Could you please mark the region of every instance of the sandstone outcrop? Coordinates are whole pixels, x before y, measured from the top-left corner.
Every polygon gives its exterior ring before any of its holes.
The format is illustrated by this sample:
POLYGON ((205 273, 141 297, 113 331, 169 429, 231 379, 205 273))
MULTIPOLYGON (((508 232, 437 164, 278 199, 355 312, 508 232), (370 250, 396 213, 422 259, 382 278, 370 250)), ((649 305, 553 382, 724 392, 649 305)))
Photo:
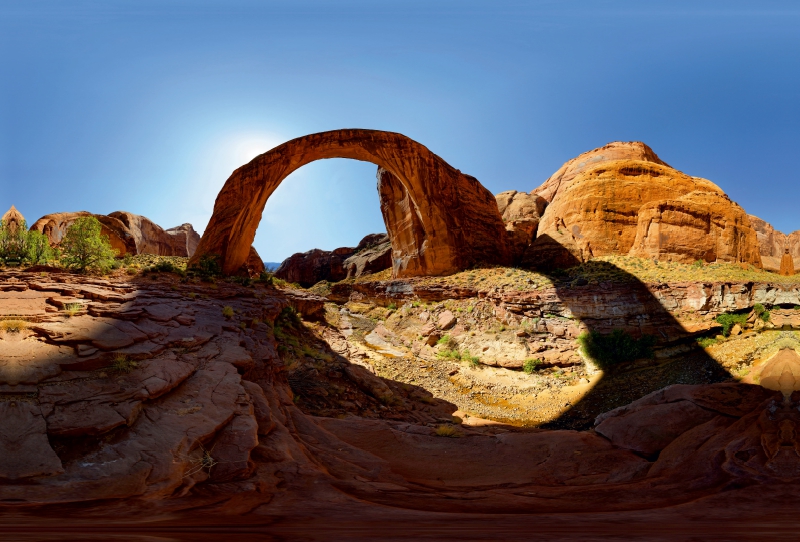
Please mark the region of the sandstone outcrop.
POLYGON ((547 203, 543 197, 533 193, 527 193, 511 190, 496 195, 496 200, 507 231, 507 243, 514 263, 518 263, 523 259, 525 250, 535 240, 538 226, 547 203))
POLYGON ((749 215, 750 220, 753 227, 757 233, 759 243, 762 262, 765 270, 780 272, 782 260, 786 249, 788 250, 793 262, 793 267, 796 269, 800 264, 800 230, 788 234, 775 230, 773 226, 760 218, 753 215, 749 215))
POLYGON ((15 232, 24 226, 25 220, 22 214, 12 205, 6 213, 0 219, 3 225, 8 228, 11 232, 15 232))
POLYGON ((105 215, 100 215, 82 211, 69 213, 54 213, 46 215, 37 220, 31 227, 32 230, 37 230, 45 235, 49 240, 52 247, 60 244, 68 229, 77 218, 93 216, 101 223, 101 235, 107 236, 112 248, 116 250, 119 257, 128 254, 137 255, 136 243, 135 239, 126 225, 118 219, 105 215))
POLYGON ((192 256, 200 238, 189 223, 169 230, 165 230, 145 217, 122 211, 118 211, 107 215, 94 214, 84 211, 72 213, 55 213, 46 215, 35 222, 32 227, 47 236, 52 246, 58 246, 70 225, 79 217, 94 216, 102 224, 101 234, 108 236, 111 246, 118 251, 118 256, 142 254, 152 254, 164 256, 176 256, 187 257, 192 256))
POLYGON ((746 263, 761 268, 761 261, 757 235, 744 211, 711 181, 686 175, 672 168, 658 158, 648 146, 638 142, 625 143, 617 142, 584 154, 570 161, 534 192, 549 201, 538 227, 537 238, 524 255, 523 265, 545 269, 563 266, 565 262, 580 262, 596 256, 626 254, 687 262, 697 260, 746 263))
POLYGON ((377 272, 391 267, 391 244, 386 234, 370 234, 360 241, 357 247, 342 247, 329 251, 318 249, 313 249, 304 253, 297 253, 284 260, 275 272, 275 276, 281 279, 307 287, 322 281, 338 282, 346 278, 353 278, 365 274, 377 272))
POLYGON ((780 266, 779 273, 784 276, 790 276, 794 274, 795 270, 793 260, 788 247, 782 257, 780 266))
POLYGON ((482 262, 506 263, 510 260, 504 241, 504 227, 495 199, 476 179, 460 172, 422 145, 400 134, 373 130, 347 129, 308 135, 287 142, 254 159, 234 172, 218 195, 213 214, 192 262, 209 253, 218 255, 222 258, 223 271, 228 274, 237 272, 246 259, 267 200, 280 183, 293 171, 312 161, 327 158, 348 158, 372 162, 391 174, 391 180, 380 177, 380 183, 392 185, 379 191, 382 195, 392 193, 392 199, 381 206, 385 218, 419 225, 408 238, 394 236, 397 224, 386 222, 393 249, 393 274, 397 276, 438 275, 452 273, 482 262))
POLYGON ((107 216, 120 220, 127 228, 135 242, 137 254, 151 254, 165 256, 174 256, 189 257, 194 254, 189 252, 192 245, 196 246, 199 241, 199 236, 188 223, 170 230, 165 230, 147 218, 143 216, 123 211, 116 211, 107 216))

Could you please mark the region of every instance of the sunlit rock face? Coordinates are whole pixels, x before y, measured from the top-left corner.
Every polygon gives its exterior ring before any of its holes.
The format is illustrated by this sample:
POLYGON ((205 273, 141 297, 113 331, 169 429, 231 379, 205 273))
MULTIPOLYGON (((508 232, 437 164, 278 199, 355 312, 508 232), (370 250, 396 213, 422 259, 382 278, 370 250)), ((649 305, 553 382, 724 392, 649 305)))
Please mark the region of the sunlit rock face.
POLYGON ((627 254, 636 256, 686 262, 701 260, 712 262, 737 262, 761 267, 758 238, 745 212, 712 182, 679 172, 660 160, 650 148, 639 142, 615 142, 572 159, 535 191, 549 202, 538 226, 536 242, 525 252, 524 263, 528 267, 552 268, 584 261, 597 256, 627 254))
POLYGON ((509 259, 505 243, 505 230, 493 195, 474 178, 460 172, 422 145, 400 134, 373 130, 352 129, 319 133, 301 137, 278 146, 236 170, 218 195, 213 214, 192 262, 196 262, 204 254, 216 254, 222 258, 224 273, 236 273, 245 261, 268 198, 281 182, 293 171, 312 161, 327 158, 350 158, 374 163, 390 173, 396 181, 380 180, 396 186, 378 191, 385 196, 391 193, 390 209, 384 211, 384 217, 395 216, 404 223, 402 227, 386 221, 393 248, 393 272, 396 277, 449 274, 482 262, 506 264, 509 259), (408 239, 395 242, 393 231, 410 227, 408 239))
POLYGON ((760 249, 761 257, 764 268, 771 271, 780 272, 783 257, 787 249, 792 259, 794 268, 800 267, 800 230, 785 234, 775 229, 772 225, 760 218, 753 215, 749 215, 751 223, 757 233, 760 249))
POLYGON ((122 211, 114 212, 107 216, 83 211, 71 213, 55 213, 46 215, 35 222, 31 228, 39 231, 45 235, 53 246, 60 244, 69 227, 80 217, 93 216, 101 223, 101 234, 107 236, 111 245, 117 252, 119 256, 142 254, 152 254, 164 256, 192 256, 200 238, 189 223, 169 230, 165 230, 145 217, 122 211))

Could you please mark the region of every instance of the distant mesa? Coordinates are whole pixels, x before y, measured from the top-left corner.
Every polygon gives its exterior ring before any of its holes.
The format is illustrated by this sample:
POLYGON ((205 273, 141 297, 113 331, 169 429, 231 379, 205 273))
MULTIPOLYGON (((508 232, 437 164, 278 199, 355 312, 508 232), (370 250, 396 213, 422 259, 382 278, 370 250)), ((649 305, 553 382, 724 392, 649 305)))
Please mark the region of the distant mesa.
POLYGON ((764 269, 775 272, 780 272, 785 255, 785 252, 788 248, 788 253, 792 260, 792 265, 793 269, 797 269, 800 264, 800 230, 787 234, 774 229, 772 225, 758 217, 753 215, 749 215, 750 221, 757 233, 760 248, 761 258, 763 263, 764 269))
POLYGON ((173 256, 192 257, 201 238, 189 223, 165 230, 145 217, 122 211, 118 211, 108 215, 94 214, 84 211, 78 212, 56 213, 45 215, 34 223, 31 228, 40 231, 48 238, 53 247, 61 243, 68 228, 80 217, 93 216, 101 223, 103 235, 108 236, 111 246, 118 251, 118 256, 144 254, 153 254, 163 256, 173 256))

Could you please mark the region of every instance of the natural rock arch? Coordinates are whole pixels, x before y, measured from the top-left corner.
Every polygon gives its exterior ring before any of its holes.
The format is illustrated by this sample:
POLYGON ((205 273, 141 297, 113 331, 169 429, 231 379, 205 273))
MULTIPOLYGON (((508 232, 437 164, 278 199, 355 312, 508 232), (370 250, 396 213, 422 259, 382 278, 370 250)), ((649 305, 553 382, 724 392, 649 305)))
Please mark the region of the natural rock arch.
POLYGON ((394 277, 449 274, 482 262, 504 264, 508 261, 503 222, 493 195, 474 178, 460 172, 424 146, 401 134, 366 129, 343 129, 304 136, 285 143, 261 155, 234 171, 218 195, 212 216, 191 263, 196 263, 206 253, 220 256, 223 273, 236 273, 246 262, 267 200, 284 179, 295 170, 313 161, 330 158, 349 158, 377 164, 382 210, 392 244, 394 277))

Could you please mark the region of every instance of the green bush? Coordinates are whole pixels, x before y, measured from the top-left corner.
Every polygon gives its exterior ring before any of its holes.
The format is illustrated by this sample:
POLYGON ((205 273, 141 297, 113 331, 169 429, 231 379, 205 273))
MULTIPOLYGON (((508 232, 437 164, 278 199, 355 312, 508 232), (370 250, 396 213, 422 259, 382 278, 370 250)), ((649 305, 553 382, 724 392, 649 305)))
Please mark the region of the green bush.
POLYGON ((746 323, 747 315, 743 314, 738 314, 724 313, 717 316, 716 320, 722 327, 722 332, 723 336, 728 337, 734 325, 738 324, 743 327, 746 323))
POLYGON ((699 346, 703 348, 705 348, 713 345, 717 343, 718 342, 715 338, 709 337, 701 337, 696 340, 696 341, 699 346))
POLYGON ((594 361, 602 369, 607 369, 619 363, 628 362, 640 358, 648 358, 653 356, 652 349, 656 339, 650 335, 644 335, 638 339, 634 338, 627 332, 621 329, 615 329, 609 334, 603 334, 597 331, 584 332, 578 337, 578 341, 584 354, 594 361))
POLYGON ((758 303, 756 303, 753 308, 754 313, 755 312, 756 316, 760 317, 764 313, 766 309, 765 308, 762 304, 758 303))
POLYGON ((473 368, 477 368, 481 366, 480 359, 478 356, 474 356, 466 349, 461 355, 461 359, 468 362, 469 365, 473 368))
POLYGON ((211 280, 220 275, 222 271, 219 261, 219 256, 215 254, 211 254, 207 253, 202 255, 196 264, 192 265, 191 270, 194 274, 196 274, 203 280, 211 280))
POLYGON ((68 229, 60 246, 62 251, 61 262, 69 268, 82 272, 89 270, 97 270, 104 271, 108 269, 114 261, 117 251, 111 247, 108 236, 101 235, 102 224, 93 216, 79 217, 68 229))
POLYGON ((537 371, 541 364, 542 364, 542 360, 538 359, 531 358, 524 360, 523 367, 523 371, 527 374, 532 374, 537 371))
POLYGON ((765 310, 760 316, 760 318, 763 320, 761 321, 768 322, 770 319, 770 312, 769 310, 765 310))

